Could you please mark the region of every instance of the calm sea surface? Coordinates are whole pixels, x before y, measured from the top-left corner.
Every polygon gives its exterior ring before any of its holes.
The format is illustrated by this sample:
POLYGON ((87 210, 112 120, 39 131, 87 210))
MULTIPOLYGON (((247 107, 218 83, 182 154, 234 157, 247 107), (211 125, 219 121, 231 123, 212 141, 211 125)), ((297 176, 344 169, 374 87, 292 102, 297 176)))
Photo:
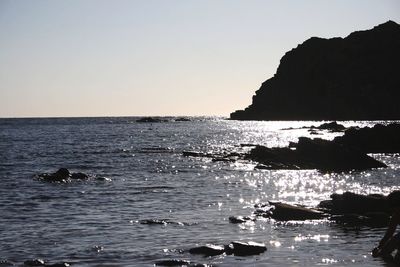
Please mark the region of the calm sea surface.
MULTIPOLYGON (((182 157, 182 151, 223 152, 244 152, 247 148, 239 145, 246 143, 285 147, 289 141, 296 141, 299 136, 310 136, 306 129, 281 130, 285 128, 317 125, 321 122, 247 122, 229 121, 219 118, 191 118, 192 121, 153 123, 137 123, 135 118, 115 118, 0 119, 0 260, 8 260, 20 266, 27 259, 42 258, 50 263, 69 262, 76 266, 151 266, 159 260, 178 259, 220 266, 384 266, 384 261, 370 257, 370 251, 383 235, 385 228, 345 227, 325 220, 319 221, 281 223, 263 219, 243 224, 229 224, 229 216, 253 214, 255 203, 276 200, 314 206, 334 192, 352 191, 359 193, 387 193, 400 187, 400 155, 379 154, 373 156, 389 165, 389 168, 362 172, 326 174, 313 170, 292 171, 282 170, 276 171, 254 170, 255 162, 214 162, 206 158, 182 157), (269 250, 261 255, 247 257, 227 256, 205 257, 191 255, 184 250, 209 243, 226 244, 238 240, 264 242, 269 250), (69 183, 47 183, 34 178, 38 173, 53 172, 64 166, 74 172, 83 172, 93 176, 110 178, 105 180, 74 181, 69 183), (174 223, 163 225, 140 224, 139 220, 166 219, 174 223)), ((373 125, 377 122, 341 122, 347 126, 373 125)), ((332 139, 336 134, 322 131, 318 137, 332 139)))

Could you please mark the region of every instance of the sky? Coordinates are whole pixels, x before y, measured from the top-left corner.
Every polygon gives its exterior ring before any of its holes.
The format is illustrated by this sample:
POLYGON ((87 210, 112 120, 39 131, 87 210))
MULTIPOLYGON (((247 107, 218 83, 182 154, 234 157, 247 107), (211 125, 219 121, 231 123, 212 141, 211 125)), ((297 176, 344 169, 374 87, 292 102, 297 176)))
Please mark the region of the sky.
POLYGON ((207 115, 228 116, 231 111, 244 108, 249 105, 255 92, 263 82, 274 75, 283 54, 313 36, 328 38, 345 37, 355 30, 365 30, 390 20, 400 23, 400 0, 305 0, 301 1, 283 0, 125 0, 38 0, 34 1, 0 0, 0 117, 61 117, 114 116, 194 116, 207 115))

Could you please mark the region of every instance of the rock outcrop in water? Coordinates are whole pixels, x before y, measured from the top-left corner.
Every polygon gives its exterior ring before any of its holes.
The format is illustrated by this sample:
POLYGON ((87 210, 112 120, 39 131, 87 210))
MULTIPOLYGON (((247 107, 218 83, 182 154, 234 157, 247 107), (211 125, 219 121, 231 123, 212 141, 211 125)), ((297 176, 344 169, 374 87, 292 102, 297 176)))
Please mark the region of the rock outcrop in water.
POLYGON ((356 149, 365 153, 400 153, 400 124, 393 123, 385 126, 380 124, 378 124, 371 128, 370 127, 366 127, 359 129, 348 129, 343 136, 337 137, 335 138, 334 142, 356 149))
POLYGON ((207 244, 207 245, 197 247, 189 249, 189 253, 194 254, 200 254, 206 256, 213 256, 220 255, 224 253, 228 255, 232 254, 236 256, 246 256, 257 255, 267 251, 265 244, 251 241, 247 242, 238 241, 234 241, 229 244, 224 246, 220 245, 207 244))
POLYGON ((365 154, 349 147, 337 143, 333 141, 324 140, 319 138, 313 139, 304 137, 300 137, 298 143, 292 143, 290 147, 283 148, 279 147, 270 148, 262 146, 257 146, 250 151, 246 158, 263 164, 257 168, 270 169, 316 169, 324 171, 333 171, 335 172, 357 170, 364 170, 374 168, 378 168, 387 167, 384 163, 380 162, 365 154))
POLYGON ((60 168, 60 169, 53 173, 43 173, 36 176, 39 179, 48 182, 69 182, 75 180, 84 180, 93 179, 105 181, 111 180, 109 179, 104 177, 90 176, 84 173, 79 172, 75 173, 71 173, 68 169, 64 168, 60 168))
POLYGON ((238 120, 381 120, 400 119, 400 106, 398 102, 400 95, 400 72, 397 66, 400 61, 400 26, 391 20, 370 30, 354 32, 345 38, 337 38, 327 39, 312 37, 294 49, 286 53, 282 58, 276 74, 271 78, 264 82, 253 98, 252 104, 244 110, 239 110, 230 114, 230 118, 238 120))

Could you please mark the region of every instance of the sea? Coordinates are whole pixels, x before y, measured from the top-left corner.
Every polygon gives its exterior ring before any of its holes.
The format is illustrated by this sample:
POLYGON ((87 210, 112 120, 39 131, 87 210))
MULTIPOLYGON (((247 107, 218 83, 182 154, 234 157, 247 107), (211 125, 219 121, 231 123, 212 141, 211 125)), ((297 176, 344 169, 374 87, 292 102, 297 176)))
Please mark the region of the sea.
MULTIPOLYGON (((256 162, 240 160, 230 162, 216 161, 206 157, 188 157, 183 155, 184 150, 216 154, 237 152, 244 153, 252 148, 244 144, 253 144, 283 147, 302 136, 329 139, 342 134, 322 130, 312 134, 304 126, 321 125, 322 121, 235 121, 220 117, 165 117, 161 123, 139 123, 137 117, 101 117, 95 118, 30 118, 0 119, 0 266, 23 266, 26 260, 43 259, 47 264, 68 263, 72 266, 153 266, 161 261, 172 259, 213 266, 391 266, 380 258, 373 258, 370 253, 385 233, 385 228, 357 227, 338 224, 328 220, 298 221, 281 222, 263 218, 240 224, 230 224, 229 216, 248 216, 254 213, 256 204, 278 201, 314 207, 321 201, 329 199, 331 194, 348 191, 365 194, 373 193, 386 194, 400 188, 400 154, 372 154, 373 157, 387 164, 389 168, 339 173, 323 173, 317 170, 255 170, 256 162), (224 245, 233 241, 251 241, 264 243, 269 250, 261 254, 252 256, 223 255, 208 257, 187 253, 190 248, 207 244, 224 245), (81 172, 88 175, 90 179, 65 182, 49 182, 38 179, 38 174, 55 172, 60 168, 67 168, 72 172, 81 172)), ((388 121, 346 121, 341 123, 347 127, 354 126, 365 127, 388 121)))

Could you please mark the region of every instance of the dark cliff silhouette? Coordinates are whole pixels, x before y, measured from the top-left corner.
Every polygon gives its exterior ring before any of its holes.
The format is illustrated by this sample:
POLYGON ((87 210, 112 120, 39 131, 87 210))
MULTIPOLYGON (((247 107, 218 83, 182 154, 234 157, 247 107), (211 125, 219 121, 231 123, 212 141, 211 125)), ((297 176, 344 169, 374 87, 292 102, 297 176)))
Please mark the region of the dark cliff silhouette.
POLYGON ((337 38, 327 39, 312 37, 285 54, 282 58, 276 74, 271 78, 264 82, 253 98, 252 104, 244 110, 239 110, 231 113, 230 118, 241 120, 379 120, 400 119, 400 49, 400 25, 392 21, 388 21, 369 30, 353 32, 345 38, 337 38))

